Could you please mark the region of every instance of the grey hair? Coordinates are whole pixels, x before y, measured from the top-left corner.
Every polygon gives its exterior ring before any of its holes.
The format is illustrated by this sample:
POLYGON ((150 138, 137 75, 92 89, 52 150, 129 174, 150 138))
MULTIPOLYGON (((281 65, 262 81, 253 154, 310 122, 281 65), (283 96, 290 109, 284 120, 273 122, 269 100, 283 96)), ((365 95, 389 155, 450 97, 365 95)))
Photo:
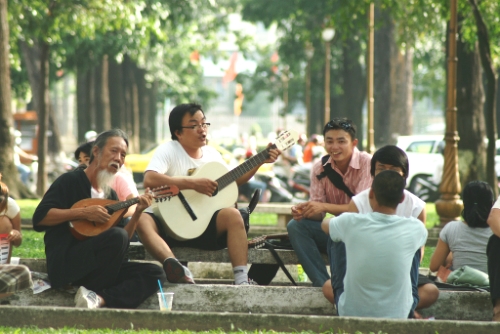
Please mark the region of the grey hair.
MULTIPOLYGON (((124 131, 120 129, 113 129, 100 133, 96 139, 93 147, 98 147, 100 151, 106 144, 109 138, 116 137, 121 137, 126 143, 127 147, 129 146, 128 137, 124 131)), ((90 155, 89 165, 94 160, 94 156, 91 150, 91 157, 90 155)))

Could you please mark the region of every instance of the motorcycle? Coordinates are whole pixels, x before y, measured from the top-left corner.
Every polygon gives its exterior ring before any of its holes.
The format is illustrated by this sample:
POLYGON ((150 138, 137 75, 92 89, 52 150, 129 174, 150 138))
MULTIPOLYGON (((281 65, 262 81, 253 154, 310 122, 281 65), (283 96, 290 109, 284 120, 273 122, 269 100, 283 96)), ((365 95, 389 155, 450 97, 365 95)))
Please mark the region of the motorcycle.
POLYGON ((261 197, 261 202, 295 203, 304 201, 294 196, 287 188, 287 184, 276 176, 273 172, 259 173, 259 172, 254 175, 254 179, 239 187, 240 195, 240 201, 247 202, 251 195, 256 188, 262 189, 263 193, 261 197))

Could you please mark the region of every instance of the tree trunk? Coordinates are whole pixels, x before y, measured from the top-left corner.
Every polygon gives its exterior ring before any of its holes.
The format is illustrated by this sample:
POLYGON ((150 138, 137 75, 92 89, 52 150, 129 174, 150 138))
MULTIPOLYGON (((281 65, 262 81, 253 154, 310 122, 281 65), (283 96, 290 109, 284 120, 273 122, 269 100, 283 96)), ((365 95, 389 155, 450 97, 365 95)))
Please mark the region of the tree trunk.
POLYGON ((77 68, 76 82, 77 116, 77 130, 78 142, 85 142, 85 133, 91 129, 90 113, 89 112, 90 107, 89 103, 90 99, 89 94, 89 78, 88 73, 89 71, 82 68, 77 68))
MULTIPOLYGON (((42 77, 42 54, 45 42, 44 44, 36 40, 31 47, 24 41, 20 41, 19 44, 23 61, 23 63, 26 67, 30 84, 30 88, 32 92, 34 108, 40 118, 39 113, 41 106, 39 106, 45 102, 38 100, 44 93, 39 91, 41 90, 43 78, 42 77)), ((48 145, 48 152, 55 156, 58 155, 61 150, 62 146, 60 141, 60 137, 56 119, 54 112, 50 106, 50 95, 48 98, 48 107, 45 107, 49 118, 49 126, 45 129, 50 130, 51 136, 50 141, 50 145, 48 145)))
POLYGON ((125 115, 125 105, 123 85, 123 78, 121 65, 117 63, 113 58, 109 62, 109 79, 108 83, 109 91, 110 106, 111 116, 111 126, 114 128, 119 128, 125 130, 126 122, 125 115))
POLYGON ((38 167, 37 194, 42 197, 47 189, 47 173, 46 158, 48 151, 48 141, 47 134, 49 123, 49 108, 50 104, 49 97, 49 45, 44 42, 40 42, 40 81, 37 85, 39 95, 35 97, 35 104, 37 108, 39 130, 38 137, 38 154, 39 162, 38 167))
POLYGON ((362 51, 359 39, 356 41, 354 34, 352 34, 345 42, 342 47, 342 89, 343 93, 338 104, 338 111, 334 116, 346 117, 352 120, 357 128, 357 137, 359 140, 358 148, 362 149, 363 137, 364 139, 363 126, 362 109, 366 94, 366 80, 359 61, 362 51))
POLYGON ((108 57, 106 54, 102 59, 101 63, 96 67, 94 73, 95 85, 94 83, 95 90, 94 97, 95 95, 96 125, 96 131, 100 132, 111 129, 111 121, 109 100, 108 63, 108 57))
POLYGON ((375 9, 375 22, 379 22, 375 26, 374 69, 374 138, 375 146, 379 147, 388 143, 391 138, 390 126, 391 122, 391 69, 392 67, 391 60, 395 44, 394 35, 394 26, 389 13, 377 7, 375 9))
POLYGON ((487 137, 488 137, 486 179, 494 191, 495 199, 498 195, 498 183, 495 168, 495 161, 496 149, 495 144, 497 137, 495 106, 496 82, 495 73, 491 56, 490 45, 488 30, 477 5, 476 0, 469 0, 473 8, 474 15, 476 24, 479 47, 479 53, 484 74, 485 79, 486 93, 485 110, 487 137))
POLYGON ((18 173, 13 160, 13 153, 14 141, 11 132, 13 128, 13 120, 11 106, 11 89, 9 55, 9 29, 7 17, 7 0, 0 0, 0 172, 4 175, 1 179, 9 188, 10 192, 13 197, 19 197, 18 185, 20 184, 18 173))
MULTIPOLYGON (((457 55, 458 59, 457 70, 456 104, 457 106, 457 128, 460 139, 458 143, 459 157, 460 181, 462 185, 466 185, 470 180, 485 180, 486 155, 485 146, 483 139, 486 133, 483 112, 483 107, 484 93, 482 87, 482 77, 477 42, 474 46, 473 50, 470 50, 470 46, 458 38, 457 45, 457 55)), ((458 27, 460 36, 462 32, 461 27, 462 18, 460 18, 458 27)))
POLYGON ((413 107, 413 79, 413 50, 407 46, 403 54, 395 44, 393 49, 390 82, 391 80, 391 102, 390 109, 391 113, 390 124, 390 132, 393 136, 389 138, 387 143, 396 144, 398 135, 411 135, 413 127, 413 119, 412 115, 413 107))
POLYGON ((135 76, 137 80, 138 95, 139 101, 139 112, 140 116, 139 119, 140 133, 139 137, 140 143, 140 150, 143 150, 151 144, 151 135, 154 131, 155 127, 150 127, 151 109, 151 104, 155 102, 151 100, 152 97, 150 92, 151 88, 147 86, 145 78, 146 71, 137 67, 135 71, 135 76))

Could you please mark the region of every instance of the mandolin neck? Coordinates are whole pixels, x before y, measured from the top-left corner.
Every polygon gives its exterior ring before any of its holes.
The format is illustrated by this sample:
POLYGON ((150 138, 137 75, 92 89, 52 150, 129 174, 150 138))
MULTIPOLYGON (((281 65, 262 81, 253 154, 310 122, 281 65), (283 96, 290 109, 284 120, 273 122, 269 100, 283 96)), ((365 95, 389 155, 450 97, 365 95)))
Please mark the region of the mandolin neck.
POLYGON ((129 207, 139 202, 139 198, 137 197, 131 199, 124 201, 123 201, 108 205, 106 207, 109 213, 111 214, 115 212, 129 207))

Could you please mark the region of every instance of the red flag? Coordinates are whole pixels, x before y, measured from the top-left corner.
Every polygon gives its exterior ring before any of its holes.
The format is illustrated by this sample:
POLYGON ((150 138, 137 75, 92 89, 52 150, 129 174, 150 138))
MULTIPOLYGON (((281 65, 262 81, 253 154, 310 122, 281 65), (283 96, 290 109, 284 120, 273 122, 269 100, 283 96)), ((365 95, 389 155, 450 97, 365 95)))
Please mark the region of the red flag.
POLYGON ((224 86, 226 86, 228 82, 232 81, 236 78, 237 74, 236 69, 235 67, 238 55, 238 52, 235 52, 231 55, 230 62, 228 69, 225 72, 225 74, 223 78, 223 82, 224 86))

